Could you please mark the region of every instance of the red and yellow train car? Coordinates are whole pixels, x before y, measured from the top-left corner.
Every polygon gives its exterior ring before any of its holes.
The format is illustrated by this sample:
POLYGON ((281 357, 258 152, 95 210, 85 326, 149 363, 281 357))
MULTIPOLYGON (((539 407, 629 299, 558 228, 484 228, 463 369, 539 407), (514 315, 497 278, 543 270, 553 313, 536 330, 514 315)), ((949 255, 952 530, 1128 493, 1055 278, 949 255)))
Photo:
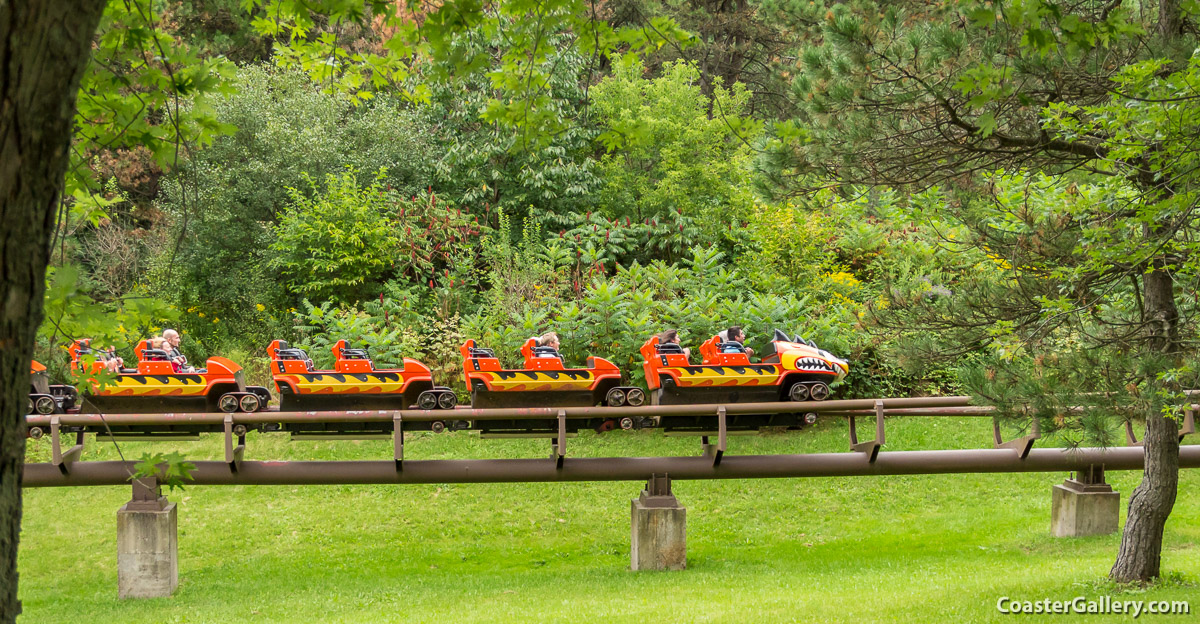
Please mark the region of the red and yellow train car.
POLYGON ((339 340, 332 348, 336 363, 332 370, 316 370, 305 350, 290 347, 286 342, 275 339, 268 348, 275 386, 281 398, 281 409, 287 411, 376 409, 453 409, 457 403, 456 395, 448 388, 435 387, 430 369, 419 361, 404 357, 402 367, 394 369, 376 369, 366 350, 347 348, 345 340, 339 340))
MULTIPOLYGON (((183 371, 171 362, 167 351, 149 348, 146 339, 136 345, 135 354, 138 359, 136 368, 121 368, 113 381, 101 388, 97 384, 83 407, 83 411, 90 413, 157 413, 180 412, 253 412, 265 409, 270 398, 267 388, 246 386, 241 366, 225 358, 215 356, 208 359, 204 369, 183 371)), ((85 373, 105 371, 107 354, 92 351, 89 339, 75 341, 70 348, 73 368, 85 373), (82 356, 96 354, 97 359, 88 364, 82 356)))
POLYGON ((523 407, 559 407, 607 405, 611 406, 640 405, 644 400, 644 392, 639 388, 621 386, 622 376, 620 369, 606 359, 592 356, 587 358, 587 368, 567 368, 561 355, 553 348, 536 346, 536 339, 528 339, 522 347, 521 352, 524 358, 524 367, 520 369, 504 369, 492 349, 477 347, 474 340, 467 340, 460 348, 464 361, 464 375, 467 386, 472 391, 472 408, 523 407))

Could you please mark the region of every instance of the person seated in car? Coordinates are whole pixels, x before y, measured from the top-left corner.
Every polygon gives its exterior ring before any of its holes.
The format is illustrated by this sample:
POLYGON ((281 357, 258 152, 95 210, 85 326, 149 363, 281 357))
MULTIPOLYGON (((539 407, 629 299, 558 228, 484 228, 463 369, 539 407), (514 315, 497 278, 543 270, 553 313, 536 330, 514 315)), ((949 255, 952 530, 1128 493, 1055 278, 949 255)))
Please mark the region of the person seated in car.
POLYGON ((109 346, 105 351, 100 352, 100 357, 103 358, 105 370, 112 373, 121 373, 124 366, 124 362, 122 358, 117 355, 113 346, 109 346))
MULTIPOLYGON (((556 351, 560 348, 560 342, 559 338, 555 332, 549 332, 537 338, 537 347, 547 347, 556 351)), ((540 357, 557 357, 553 354, 543 355, 539 354, 540 357)))
POLYGON ((168 357, 172 363, 173 367, 178 369, 177 372, 195 372, 194 368, 188 365, 186 357, 178 350, 180 342, 180 335, 175 329, 166 329, 163 333, 163 338, 168 357))
POLYGON ((722 343, 739 343, 740 348, 728 347, 722 347, 722 352, 728 353, 745 352, 748 356, 752 356, 754 352, 752 348, 744 347, 745 338, 745 334, 740 326, 732 326, 724 332, 722 339, 722 343))
POLYGON ((152 337, 147 342, 148 349, 162 352, 160 353, 148 354, 147 359, 150 361, 168 361, 171 365, 173 373, 183 372, 183 367, 175 360, 170 357, 170 346, 168 341, 162 337, 152 337))
MULTIPOLYGON (((680 345, 680 339, 676 329, 662 331, 658 336, 660 345, 669 344, 680 345)), ((690 348, 680 347, 680 348, 685 356, 690 357, 690 348)))
POLYGON ((558 350, 560 347, 560 342, 559 338, 555 332, 548 332, 537 338, 533 352, 534 358, 556 358, 565 363, 565 360, 558 350))

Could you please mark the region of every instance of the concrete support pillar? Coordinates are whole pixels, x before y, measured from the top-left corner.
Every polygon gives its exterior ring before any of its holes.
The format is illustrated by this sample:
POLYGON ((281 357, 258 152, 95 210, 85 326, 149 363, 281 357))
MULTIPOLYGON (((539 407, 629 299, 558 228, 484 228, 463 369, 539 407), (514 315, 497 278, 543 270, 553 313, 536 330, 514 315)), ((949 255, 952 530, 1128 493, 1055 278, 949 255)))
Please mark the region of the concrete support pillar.
POLYGON ((118 576, 119 599, 169 597, 178 585, 177 511, 175 505, 162 496, 157 481, 152 478, 133 481, 133 499, 121 507, 117 514, 118 576))
POLYGON ((1054 537, 1078 537, 1111 534, 1118 530, 1120 497, 1104 479, 1104 471, 1102 466, 1092 466, 1087 471, 1083 471, 1052 488, 1051 532, 1054 537))
POLYGON ((665 474, 652 476, 638 498, 631 501, 631 570, 647 570, 684 569, 686 565, 686 511, 671 492, 670 478, 665 474))

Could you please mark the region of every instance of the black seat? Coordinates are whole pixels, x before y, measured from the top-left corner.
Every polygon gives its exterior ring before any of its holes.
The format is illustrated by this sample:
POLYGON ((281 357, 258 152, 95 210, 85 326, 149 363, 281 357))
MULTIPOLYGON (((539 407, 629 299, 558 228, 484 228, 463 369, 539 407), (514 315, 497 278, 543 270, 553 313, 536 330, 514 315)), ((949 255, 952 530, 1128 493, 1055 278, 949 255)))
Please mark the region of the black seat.
POLYGON ((473 347, 469 349, 469 355, 473 358, 494 358, 496 357, 493 350, 488 348, 483 348, 473 347))
POLYGON ((366 349, 353 349, 343 348, 341 351, 342 357, 346 359, 369 359, 368 353, 366 349))
POLYGON ((684 352, 683 347, 677 343, 660 343, 655 345, 656 353, 661 354, 683 354, 684 352))
POLYGON ((165 350, 159 349, 148 349, 150 348, 142 350, 142 359, 145 361, 166 361, 170 358, 168 354, 165 350))
POLYGON ((736 341, 729 341, 727 342, 722 342, 718 344, 718 351, 721 353, 746 353, 745 345, 736 341))
POLYGON ((544 346, 536 346, 532 348, 533 357, 550 357, 561 358, 562 357, 557 350, 552 347, 544 346))
POLYGON ((281 346, 277 350, 278 357, 282 360, 309 360, 310 358, 305 350, 297 348, 290 348, 286 346, 286 343, 281 342, 281 346))
POLYGON ((296 348, 289 347, 287 342, 283 341, 279 341, 279 346, 276 350, 276 355, 279 360, 297 360, 305 362, 306 369, 310 371, 314 370, 314 366, 309 356, 305 350, 296 348))

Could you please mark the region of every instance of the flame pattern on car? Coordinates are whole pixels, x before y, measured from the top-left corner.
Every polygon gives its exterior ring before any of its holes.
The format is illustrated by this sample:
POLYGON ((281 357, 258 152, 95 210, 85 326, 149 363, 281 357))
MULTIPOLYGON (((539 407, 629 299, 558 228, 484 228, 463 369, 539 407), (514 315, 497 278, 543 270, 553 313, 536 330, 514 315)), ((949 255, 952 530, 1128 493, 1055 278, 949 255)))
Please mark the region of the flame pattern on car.
POLYGON ((208 387, 207 380, 200 374, 158 375, 120 374, 114 381, 109 383, 98 394, 102 396, 202 396, 206 394, 208 387))
POLYGON ((488 387, 493 390, 510 391, 552 391, 585 390, 593 389, 598 380, 594 373, 587 369, 567 369, 554 371, 511 370, 499 371, 471 371, 471 378, 485 381, 488 387))
POLYGON ((274 375, 277 385, 287 381, 294 388, 297 394, 307 395, 316 394, 403 394, 411 381, 399 373, 316 373, 312 374, 300 374, 274 375))

